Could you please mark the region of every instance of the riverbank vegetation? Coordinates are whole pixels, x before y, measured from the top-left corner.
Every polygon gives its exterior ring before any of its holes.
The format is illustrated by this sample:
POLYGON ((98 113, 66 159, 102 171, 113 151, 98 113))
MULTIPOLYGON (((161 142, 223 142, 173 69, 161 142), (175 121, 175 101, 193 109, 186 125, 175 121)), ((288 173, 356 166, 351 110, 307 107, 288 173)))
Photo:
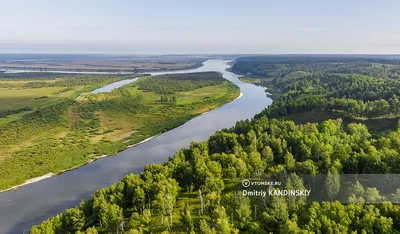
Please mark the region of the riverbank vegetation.
MULTIPOLYGON (((0 81, 5 86, 9 86, 4 91, 17 94, 9 96, 0 94, 0 98, 9 101, 1 102, 4 111, 1 125, 0 152, 0 190, 22 183, 28 179, 44 175, 50 172, 57 174, 64 170, 84 164, 98 156, 114 154, 151 136, 156 135, 182 124, 193 117, 209 110, 220 106, 236 98, 239 94, 239 88, 222 78, 220 73, 198 73, 199 77, 207 76, 209 80, 192 82, 193 74, 187 81, 182 73, 177 77, 189 87, 184 87, 184 91, 173 90, 167 93, 160 94, 146 89, 144 85, 148 79, 157 84, 152 77, 142 77, 143 81, 126 85, 109 93, 91 94, 89 91, 112 82, 133 77, 125 75, 72 75, 61 78, 29 81, 22 79, 4 80, 0 81), (41 83, 33 88, 31 82, 41 83), (54 88, 51 92, 47 88, 54 88), (169 101, 160 101, 165 99, 169 101)), ((162 80, 176 80, 173 75, 158 77, 162 80)))
POLYGON ((153 92, 160 94, 172 94, 176 92, 185 92, 194 90, 199 89, 204 87, 217 85, 222 83, 225 79, 221 77, 216 76, 215 72, 204 72, 200 73, 176 74, 169 74, 160 76, 148 77, 150 78, 140 80, 137 82, 140 90, 148 91, 153 92))
POLYGON ((262 79, 255 77, 239 77, 239 80, 246 83, 251 83, 259 85, 263 83, 261 83, 262 81, 262 79))
MULTIPOLYGON (((381 125, 375 124, 374 134, 362 123, 394 119, 398 116, 396 109, 398 69, 396 60, 374 60, 367 62, 363 59, 331 61, 329 57, 316 61, 306 58, 293 58, 271 65, 269 59, 258 61, 251 57, 251 61, 258 65, 243 71, 258 75, 263 74, 262 81, 270 85, 274 93, 274 103, 251 120, 239 121, 234 127, 216 132, 205 142, 191 144, 190 148, 181 150, 163 164, 146 166, 140 175, 132 174, 110 187, 98 190, 89 200, 32 228, 31 233, 197 233, 205 234, 220 233, 372 233, 400 233, 400 221, 399 188, 392 186, 390 190, 380 191, 380 187, 366 187, 359 181, 349 187, 334 179, 336 174, 397 174, 400 170, 400 129, 397 124, 381 125), (268 176, 274 181, 281 181, 284 189, 305 189, 308 185, 299 177, 304 174, 314 176, 318 174, 326 175, 325 187, 313 193, 331 198, 324 202, 314 202, 308 198, 287 196, 247 197, 242 194, 242 179, 262 180, 263 176, 268 176), (339 193, 347 195, 346 204, 335 201, 339 193), (304 124, 297 124, 292 120, 301 120, 304 124)), ((232 68, 244 61, 248 59, 239 59, 232 68)))

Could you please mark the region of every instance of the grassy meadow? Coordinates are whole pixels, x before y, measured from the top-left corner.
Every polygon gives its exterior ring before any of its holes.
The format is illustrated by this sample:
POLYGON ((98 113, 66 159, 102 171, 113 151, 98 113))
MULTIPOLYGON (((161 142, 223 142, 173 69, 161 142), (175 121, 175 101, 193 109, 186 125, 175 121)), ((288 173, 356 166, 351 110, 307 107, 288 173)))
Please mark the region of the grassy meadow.
POLYGON ((64 170, 82 165, 103 155, 111 155, 123 150, 128 146, 139 142, 151 136, 159 134, 182 124, 188 120, 202 113, 220 106, 236 98, 239 94, 239 88, 221 77, 220 73, 200 73, 199 77, 192 77, 187 80, 181 74, 176 80, 174 76, 154 79, 150 77, 141 77, 140 81, 123 86, 108 93, 93 94, 89 91, 115 81, 130 78, 125 75, 100 76, 96 75, 75 76, 42 80, 27 80, 23 79, 9 80, 0 80, 0 112, 2 116, 0 120, 0 191, 22 183, 29 179, 44 175, 50 172, 57 174, 64 170), (152 89, 158 87, 158 82, 164 82, 162 87, 167 88, 166 92, 152 89), (175 90, 177 82, 184 85, 179 88, 184 91, 175 90), (143 88, 150 82, 152 86, 143 88))
POLYGON ((251 77, 239 77, 239 80, 243 81, 241 82, 250 83, 257 84, 261 84, 262 80, 261 78, 251 77))

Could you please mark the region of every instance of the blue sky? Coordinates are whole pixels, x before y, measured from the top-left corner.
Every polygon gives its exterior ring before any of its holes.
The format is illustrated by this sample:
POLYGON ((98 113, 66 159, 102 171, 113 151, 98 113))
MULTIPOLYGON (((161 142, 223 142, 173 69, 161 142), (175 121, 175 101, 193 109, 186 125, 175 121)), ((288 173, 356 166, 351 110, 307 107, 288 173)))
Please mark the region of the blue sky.
POLYGON ((259 54, 310 53, 400 54, 400 1, 396 0, 365 1, 351 0, 320 1, 314 0, 291 1, 253 0, 210 0, 162 1, 84 0, 51 1, 47 0, 26 1, 18 0, 3 0, 1 4, 0 23, 0 53, 114 53, 137 54, 194 53, 255 53, 259 54))

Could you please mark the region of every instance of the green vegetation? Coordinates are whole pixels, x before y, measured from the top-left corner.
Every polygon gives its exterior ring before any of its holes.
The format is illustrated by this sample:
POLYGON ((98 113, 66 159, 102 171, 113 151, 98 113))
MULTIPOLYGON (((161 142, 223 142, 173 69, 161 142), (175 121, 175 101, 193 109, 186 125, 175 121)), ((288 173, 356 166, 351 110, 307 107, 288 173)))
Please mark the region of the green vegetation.
POLYGON ((151 77, 146 79, 139 80, 138 84, 141 90, 154 92, 160 94, 172 94, 176 92, 183 92, 190 91, 204 87, 217 85, 222 83, 226 80, 220 76, 219 76, 217 72, 204 72, 200 73, 176 74, 170 74, 158 76, 151 77))
MULTIPOLYGON (((45 82, 39 87, 27 87, 28 82, 13 82, 16 86, 6 91, 28 94, 17 101, 18 96, 8 97, 16 107, 8 112, 2 112, 6 117, 0 128, 0 189, 6 189, 12 186, 20 184, 31 178, 41 176, 50 172, 55 173, 84 164, 102 155, 111 155, 120 151, 151 136, 156 135, 175 127, 204 112, 222 105, 236 98, 239 94, 239 88, 222 78, 219 73, 208 74, 210 80, 214 79, 218 82, 211 82, 205 81, 201 88, 197 88, 199 82, 189 83, 193 76, 188 81, 179 74, 179 79, 190 87, 184 92, 175 91, 163 94, 142 90, 142 84, 153 77, 144 77, 143 81, 126 85, 109 93, 92 94, 88 91, 114 81, 128 78, 128 76, 105 76, 91 75, 67 76, 52 82, 45 82), (56 89, 45 93, 40 90, 50 88, 56 89), (161 102, 162 97, 174 101, 161 102), (22 110, 20 106, 30 108, 22 110), (83 95, 79 96, 82 91, 83 95)), ((173 75, 164 79, 174 79, 173 75)), ((10 106, 10 102, 0 102, 10 106)), ((206 74, 198 73, 199 78, 206 74)), ((10 81, 0 81, 5 83, 10 81)))
POLYGON ((400 82, 400 67, 392 64, 398 64, 398 60, 350 58, 305 58, 301 57, 295 58, 290 57, 271 59, 262 57, 258 59, 251 58, 240 60, 233 67, 233 71, 246 72, 262 75, 268 78, 260 78, 262 85, 268 87, 268 91, 273 94, 274 103, 259 115, 265 115, 271 118, 280 117, 294 120, 298 123, 313 122, 321 122, 315 117, 324 116, 322 120, 333 118, 343 118, 346 123, 355 122, 367 124, 375 134, 387 133, 388 127, 392 130, 396 129, 396 124, 400 114, 399 108, 400 82), (253 65, 252 60, 258 61, 253 65), (279 67, 280 72, 274 71, 279 67))
POLYGON ((89 91, 103 86, 110 83, 132 77, 134 75, 71 75, 51 73, 4 73, 0 75, 0 125, 14 121, 24 116, 24 114, 31 112, 38 109, 53 105, 57 102, 67 99, 75 99, 80 93, 89 91))
MULTIPOLYGON (((305 187, 297 174, 362 173, 395 173, 399 172, 400 131, 394 131, 388 137, 373 138, 364 125, 352 123, 346 126, 339 120, 329 120, 319 124, 296 125, 291 121, 286 121, 261 117, 251 121, 239 121, 235 127, 217 132, 206 142, 191 144, 190 148, 179 151, 167 162, 161 165, 148 165, 140 175, 129 174, 120 182, 110 187, 96 191, 90 200, 33 228, 31 233, 71 233, 78 231, 88 233, 88 228, 99 233, 114 233, 121 232, 123 228, 126 233, 270 233, 357 233, 399 233, 400 206, 387 202, 375 205, 366 202, 371 193, 348 192, 349 202, 356 194, 360 199, 345 205, 338 202, 308 203, 304 197, 293 200, 289 197, 250 198, 234 192, 243 178, 258 178, 265 174, 279 179, 289 175, 289 179, 283 180, 286 188, 300 189, 305 187), (253 205, 257 206, 257 215, 253 205)), ((334 198, 339 188, 320 192, 329 194, 334 198)), ((396 196, 398 188, 393 188, 392 193, 385 196, 396 196)), ((383 196, 377 191, 376 197, 383 196)))
POLYGON ((239 81, 240 80, 243 82, 247 83, 260 84, 262 83, 262 79, 261 78, 251 77, 239 77, 239 81))
POLYGON ((384 77, 388 76, 395 77, 400 77, 400 60, 396 59, 370 58, 357 58, 336 56, 328 57, 282 56, 254 56, 252 57, 244 57, 237 59, 232 67, 232 71, 242 74, 262 77, 267 78, 284 78, 282 77, 294 78, 290 76, 301 76, 310 73, 323 72, 339 74, 358 74, 376 77, 384 77))
POLYGON ((271 85, 274 93, 275 102, 252 120, 238 121, 234 127, 216 132, 207 142, 192 143, 189 149, 179 151, 165 163, 148 165, 140 175, 130 174, 114 185, 97 191, 89 201, 84 201, 79 205, 32 228, 31 233, 198 233, 202 234, 257 233, 400 233, 400 205, 380 201, 385 197, 398 199, 400 188, 394 187, 383 194, 376 188, 364 188, 361 180, 346 190, 334 174, 395 174, 400 172, 400 128, 389 120, 397 118, 397 66, 384 71, 379 63, 397 64, 395 60, 373 60, 369 63, 364 59, 343 60, 324 58, 319 62, 299 57, 285 60, 285 64, 268 64, 269 59, 251 57, 238 60, 233 67, 244 69, 240 62, 250 60, 248 72, 262 76, 262 83, 271 85), (243 178, 261 179, 266 175, 282 182, 285 189, 304 189, 306 185, 299 175, 326 174, 326 188, 318 192, 328 196, 331 202, 310 202, 307 197, 289 197, 273 196, 266 199, 243 196, 241 192, 237 192, 243 178), (386 135, 372 135, 364 122, 389 121, 386 125, 375 131, 385 131, 386 135), (348 205, 335 201, 338 194, 347 194, 348 205), (292 118, 305 123, 296 125, 292 118), (261 71, 257 67, 266 68, 261 71), (390 131, 389 126, 395 127, 390 131))

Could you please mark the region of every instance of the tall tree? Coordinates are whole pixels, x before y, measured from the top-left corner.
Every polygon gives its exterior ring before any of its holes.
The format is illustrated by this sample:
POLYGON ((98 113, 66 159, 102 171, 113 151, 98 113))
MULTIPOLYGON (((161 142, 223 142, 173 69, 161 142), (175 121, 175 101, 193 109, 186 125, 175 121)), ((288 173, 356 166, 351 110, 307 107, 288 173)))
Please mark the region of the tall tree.
POLYGON ((335 167, 332 166, 328 172, 325 182, 326 192, 327 194, 331 200, 332 201, 333 199, 340 190, 341 185, 340 180, 340 176, 337 171, 335 167))

